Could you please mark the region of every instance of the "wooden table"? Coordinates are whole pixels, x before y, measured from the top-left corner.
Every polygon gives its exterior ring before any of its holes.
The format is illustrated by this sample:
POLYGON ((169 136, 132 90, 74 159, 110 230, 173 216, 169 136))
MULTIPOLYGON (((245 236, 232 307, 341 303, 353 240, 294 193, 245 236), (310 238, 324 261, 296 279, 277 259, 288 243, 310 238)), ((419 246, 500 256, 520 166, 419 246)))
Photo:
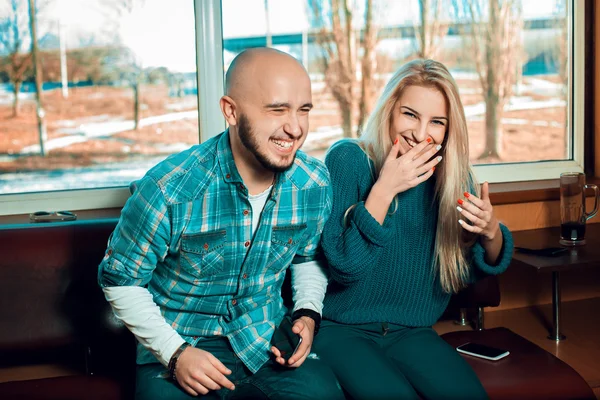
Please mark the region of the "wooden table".
MULTIPOLYGON (((513 264, 536 269, 539 272, 552 272, 552 290, 553 324, 549 339, 559 341, 567 338, 560 332, 561 312, 560 271, 600 265, 600 224, 595 223, 586 225, 586 245, 572 247, 567 251, 558 256, 548 257, 521 253, 516 250, 513 259, 513 264)), ((559 247, 560 231, 559 227, 513 232, 515 247, 521 247, 538 249, 552 247, 559 247)))

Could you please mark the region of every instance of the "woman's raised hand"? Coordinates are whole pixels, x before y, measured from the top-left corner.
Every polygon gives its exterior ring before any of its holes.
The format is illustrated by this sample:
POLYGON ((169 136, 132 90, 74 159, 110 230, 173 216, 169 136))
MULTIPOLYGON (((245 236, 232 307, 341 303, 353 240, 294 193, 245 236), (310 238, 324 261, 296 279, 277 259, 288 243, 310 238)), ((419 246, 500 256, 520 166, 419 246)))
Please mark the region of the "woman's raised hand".
POLYGON ((488 182, 483 182, 481 193, 481 198, 465 191, 464 195, 467 200, 458 199, 458 204, 457 209, 462 216, 470 222, 470 225, 460 218, 459 222, 464 229, 470 232, 482 235, 486 240, 493 240, 500 231, 499 223, 494 214, 492 205, 490 201, 489 192, 489 186, 488 182))
POLYGON ((430 137, 415 146, 403 154, 402 154, 401 146, 398 139, 396 139, 384 163, 373 189, 391 201, 395 195, 416 186, 430 178, 433 174, 436 165, 441 161, 442 157, 440 156, 433 158, 437 152, 441 149, 441 145, 432 145, 430 137))

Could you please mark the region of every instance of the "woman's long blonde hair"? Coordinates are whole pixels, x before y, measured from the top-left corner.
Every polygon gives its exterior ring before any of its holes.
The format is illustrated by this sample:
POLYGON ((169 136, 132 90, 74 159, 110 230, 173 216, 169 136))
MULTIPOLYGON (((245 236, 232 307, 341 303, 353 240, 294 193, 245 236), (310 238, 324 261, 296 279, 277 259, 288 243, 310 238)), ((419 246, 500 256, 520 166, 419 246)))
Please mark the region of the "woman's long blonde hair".
POLYGON ((390 137, 390 125, 393 111, 405 88, 413 85, 436 89, 443 94, 447 102, 449 122, 440 153, 444 158, 436 168, 436 181, 435 194, 439 205, 434 254, 434 270, 438 273, 442 289, 449 293, 456 292, 465 286, 470 273, 467 258, 468 249, 473 243, 473 235, 469 235, 458 223, 457 200, 463 197, 466 190, 479 196, 479 187, 476 182, 469 160, 469 152, 468 135, 465 114, 456 83, 445 66, 438 61, 418 59, 403 65, 392 77, 385 87, 374 108, 359 139, 360 144, 374 164, 376 173, 380 171, 392 145, 390 137))

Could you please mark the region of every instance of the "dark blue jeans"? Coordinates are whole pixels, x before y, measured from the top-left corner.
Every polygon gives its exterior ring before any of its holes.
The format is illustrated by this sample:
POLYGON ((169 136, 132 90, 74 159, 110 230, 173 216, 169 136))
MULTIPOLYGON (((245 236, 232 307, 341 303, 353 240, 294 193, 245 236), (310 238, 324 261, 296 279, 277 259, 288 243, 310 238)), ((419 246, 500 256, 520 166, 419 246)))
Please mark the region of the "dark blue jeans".
POLYGON ((218 391, 209 392, 206 396, 193 397, 189 395, 174 381, 169 378, 166 368, 159 363, 141 365, 137 366, 136 399, 187 399, 191 398, 228 400, 245 399, 344 399, 343 393, 332 371, 321 360, 308 358, 299 368, 289 368, 283 367, 273 361, 269 361, 253 375, 235 354, 227 339, 221 337, 200 341, 198 347, 211 353, 233 372, 227 378, 235 384, 236 388, 233 392, 224 388, 218 391))

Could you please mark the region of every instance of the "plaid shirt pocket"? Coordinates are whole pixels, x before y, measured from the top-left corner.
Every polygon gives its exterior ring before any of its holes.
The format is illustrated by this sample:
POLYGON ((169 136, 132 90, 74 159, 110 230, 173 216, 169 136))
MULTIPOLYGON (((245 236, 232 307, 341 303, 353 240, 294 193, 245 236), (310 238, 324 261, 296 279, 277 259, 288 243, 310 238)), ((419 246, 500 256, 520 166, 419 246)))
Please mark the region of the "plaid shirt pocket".
POLYGON ((278 226, 273 227, 270 250, 270 260, 266 269, 274 269, 278 272, 286 268, 290 265, 299 245, 301 239, 306 231, 307 225, 305 224, 278 226))
POLYGON ((207 232, 188 235, 182 235, 182 239, 180 261, 180 266, 197 279, 201 279, 210 277, 222 271, 225 263, 224 250, 227 237, 226 230, 219 230, 217 231, 207 232))

